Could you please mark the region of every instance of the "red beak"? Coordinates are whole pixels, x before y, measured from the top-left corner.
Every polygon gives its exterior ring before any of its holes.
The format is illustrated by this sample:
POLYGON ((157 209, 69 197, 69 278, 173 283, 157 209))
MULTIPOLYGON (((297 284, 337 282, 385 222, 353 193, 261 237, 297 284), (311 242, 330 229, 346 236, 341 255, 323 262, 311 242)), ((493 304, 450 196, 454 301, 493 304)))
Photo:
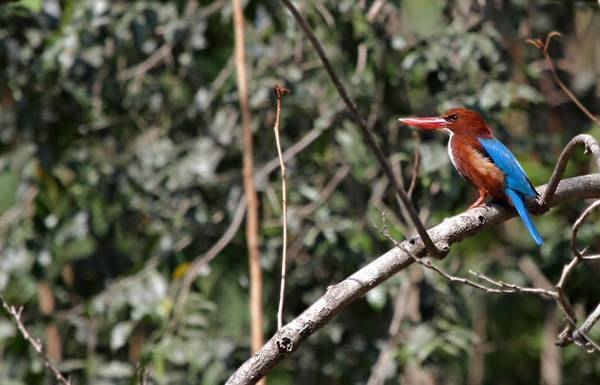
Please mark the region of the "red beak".
POLYGON ((447 127, 448 123, 446 120, 440 117, 410 117, 406 118, 399 118, 398 120, 403 123, 407 125, 421 129, 430 130, 442 129, 447 127))

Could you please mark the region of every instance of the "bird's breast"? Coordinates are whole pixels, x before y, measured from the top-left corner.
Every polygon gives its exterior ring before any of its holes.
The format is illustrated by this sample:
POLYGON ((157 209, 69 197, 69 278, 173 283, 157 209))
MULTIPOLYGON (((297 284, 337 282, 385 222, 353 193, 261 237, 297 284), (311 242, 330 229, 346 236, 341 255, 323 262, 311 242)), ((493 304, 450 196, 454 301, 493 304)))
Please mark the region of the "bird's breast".
POLYGON ((455 134, 451 136, 448 145, 448 154, 453 165, 461 175, 472 183, 478 188, 486 190, 490 195, 499 197, 503 196, 504 182, 505 178, 504 174, 493 162, 487 155, 479 142, 475 138, 463 137, 455 134))

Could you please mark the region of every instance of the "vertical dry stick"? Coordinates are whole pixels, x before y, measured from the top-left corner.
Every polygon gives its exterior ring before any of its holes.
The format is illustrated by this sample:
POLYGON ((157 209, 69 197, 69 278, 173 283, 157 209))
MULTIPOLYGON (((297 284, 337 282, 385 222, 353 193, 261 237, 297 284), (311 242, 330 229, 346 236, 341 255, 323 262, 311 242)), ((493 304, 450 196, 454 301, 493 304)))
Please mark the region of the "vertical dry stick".
POLYGON ((287 248, 287 187, 285 163, 283 157, 279 134, 279 130, 281 110, 281 98, 290 90, 278 85, 274 89, 276 97, 276 117, 274 127, 274 131, 278 156, 280 165, 281 173, 282 195, 282 216, 283 236, 282 253, 280 290, 277 317, 277 330, 281 329, 283 322, 284 299, 285 291, 286 270, 287 248))
POLYGON ((232 0, 234 15, 235 49, 235 56, 238 90, 242 115, 243 135, 243 171, 244 187, 248 208, 246 227, 246 235, 249 254, 250 282, 251 345, 252 352, 258 351, 263 344, 262 280, 262 273, 260 265, 259 243, 258 204, 253 175, 253 147, 251 123, 251 115, 248 100, 248 84, 245 64, 244 31, 244 19, 241 0, 232 0))

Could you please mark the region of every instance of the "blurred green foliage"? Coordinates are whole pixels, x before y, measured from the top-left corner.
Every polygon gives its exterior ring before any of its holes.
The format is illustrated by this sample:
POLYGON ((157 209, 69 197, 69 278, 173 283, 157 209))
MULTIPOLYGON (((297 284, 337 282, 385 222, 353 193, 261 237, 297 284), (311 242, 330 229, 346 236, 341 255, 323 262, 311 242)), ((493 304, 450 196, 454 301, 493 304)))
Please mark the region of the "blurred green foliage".
MULTIPOLYGON (((4 299, 25 306, 25 322, 44 341, 75 384, 129 384, 138 382, 142 366, 148 370, 150 384, 220 384, 249 354, 248 278, 244 231, 197 277, 180 321, 174 324, 171 311, 187 265, 208 249, 228 227, 241 195, 240 118, 233 65, 232 12, 229 1, 123 1, 23 0, 0 5, 0 290, 4 299), (58 338, 51 336, 50 327, 58 328, 58 338)), ((352 1, 302 2, 300 6, 385 150, 409 183, 414 148, 423 158, 413 200, 431 225, 463 210, 475 194, 449 166, 443 137, 425 134, 419 142, 406 127, 397 126, 397 116, 434 113, 457 104, 479 109, 520 159, 536 185, 545 182, 563 145, 575 134, 588 131, 600 139, 600 127, 594 127, 554 85, 539 52, 524 40, 558 30, 565 35, 551 46, 563 78, 592 111, 600 111, 600 14, 596 1, 352 1)), ((283 101, 282 140, 286 149, 313 129, 318 139, 288 163, 291 241, 286 316, 290 320, 336 282, 392 246, 381 234, 381 210, 391 213, 394 199, 378 166, 346 112, 312 48, 292 18, 278 2, 246 2, 246 34, 257 169, 275 157, 273 87, 280 82, 293 91, 283 101), (351 170, 324 203, 302 210, 318 201, 326 184, 345 163, 351 170)), ((416 299, 402 325, 389 383, 411 383, 416 371, 435 383, 466 384, 478 343, 483 343, 484 384, 539 384, 546 328, 554 308, 536 297, 488 295, 451 284, 417 267, 396 276, 347 309, 270 374, 269 384, 365 384, 387 333, 397 293, 410 278, 416 299)), ((510 282, 530 284, 517 262, 531 256, 546 276, 555 281, 569 254, 570 226, 584 204, 562 206, 536 220, 547 243, 538 251, 518 222, 512 221, 455 246, 443 266, 461 276, 470 268, 510 282)), ((281 239, 278 171, 258 181, 261 216, 261 247, 265 284, 265 334, 274 332, 281 239)), ((0 319, 0 383, 5 384, 53 384, 38 355, 21 339, 8 317, 0 319)), ((560 352, 560 371, 565 384, 600 383, 600 362, 573 345, 560 352)), ((597 303, 599 266, 591 264, 576 272, 568 290, 581 316, 597 303)), ((599 247, 597 216, 580 230, 580 244, 599 247)), ((582 155, 569 165, 568 175, 591 172, 588 159, 582 155)), ((389 214, 393 234, 409 236, 410 227, 389 214)))

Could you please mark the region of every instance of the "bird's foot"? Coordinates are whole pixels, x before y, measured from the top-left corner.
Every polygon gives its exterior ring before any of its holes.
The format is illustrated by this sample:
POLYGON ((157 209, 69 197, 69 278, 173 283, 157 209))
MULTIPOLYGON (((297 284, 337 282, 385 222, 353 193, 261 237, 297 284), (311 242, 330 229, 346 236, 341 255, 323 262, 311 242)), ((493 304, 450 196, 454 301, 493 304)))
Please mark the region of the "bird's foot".
POLYGON ((479 197, 474 203, 469 206, 469 210, 470 209, 481 206, 485 204, 485 197, 479 197))
POLYGON ((469 209, 471 209, 482 205, 485 204, 485 201, 487 197, 487 193, 483 190, 479 190, 479 196, 477 200, 472 204, 469 207, 469 209))

